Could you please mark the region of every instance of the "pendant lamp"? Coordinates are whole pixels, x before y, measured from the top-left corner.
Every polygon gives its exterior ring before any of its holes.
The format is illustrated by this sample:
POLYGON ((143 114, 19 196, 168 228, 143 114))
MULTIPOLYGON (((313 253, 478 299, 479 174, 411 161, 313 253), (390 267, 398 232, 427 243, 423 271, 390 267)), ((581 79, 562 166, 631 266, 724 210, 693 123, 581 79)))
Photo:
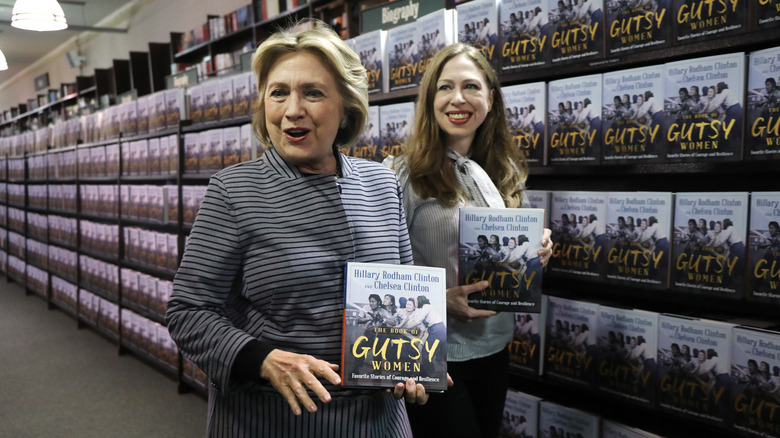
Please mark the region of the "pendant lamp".
POLYGON ((12 26, 21 29, 39 31, 53 31, 62 30, 68 27, 63 10, 57 0, 17 0, 12 11, 12 26))

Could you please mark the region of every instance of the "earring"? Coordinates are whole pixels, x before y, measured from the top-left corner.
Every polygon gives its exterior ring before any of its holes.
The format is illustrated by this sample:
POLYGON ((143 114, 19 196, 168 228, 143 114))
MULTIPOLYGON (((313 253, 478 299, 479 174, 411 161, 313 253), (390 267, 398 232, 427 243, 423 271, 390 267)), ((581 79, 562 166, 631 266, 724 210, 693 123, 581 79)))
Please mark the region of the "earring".
POLYGON ((346 128, 347 124, 347 121, 344 119, 342 119, 339 124, 339 128, 342 129, 346 128))

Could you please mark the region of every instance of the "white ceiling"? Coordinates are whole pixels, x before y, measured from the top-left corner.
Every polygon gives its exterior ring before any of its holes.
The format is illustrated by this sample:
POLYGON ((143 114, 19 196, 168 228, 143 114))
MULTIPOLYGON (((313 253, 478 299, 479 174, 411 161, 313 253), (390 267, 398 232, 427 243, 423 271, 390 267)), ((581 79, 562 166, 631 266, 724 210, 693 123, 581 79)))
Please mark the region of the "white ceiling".
POLYGON ((17 74, 82 31, 90 27, 94 27, 102 20, 118 9, 132 1, 124 0, 96 0, 60 1, 69 26, 67 30, 51 32, 39 32, 16 29, 10 25, 13 5, 16 0, 0 0, 0 49, 5 55, 9 66, 8 70, 0 71, 0 84, 12 78, 17 74))

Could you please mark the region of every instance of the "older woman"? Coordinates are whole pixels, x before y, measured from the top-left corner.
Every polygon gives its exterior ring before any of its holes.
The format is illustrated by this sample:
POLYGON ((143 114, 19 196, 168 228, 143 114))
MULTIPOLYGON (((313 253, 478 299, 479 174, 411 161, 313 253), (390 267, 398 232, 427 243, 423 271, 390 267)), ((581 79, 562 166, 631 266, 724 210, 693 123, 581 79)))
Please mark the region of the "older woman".
POLYGON ((177 274, 166 317, 169 330, 183 354, 199 366, 210 377, 208 435, 216 437, 307 436, 410 437, 404 402, 423 403, 428 399, 423 387, 410 380, 395 386, 391 397, 387 391, 344 389, 337 373, 340 356, 345 261, 409 264, 413 261, 396 174, 380 164, 341 155, 337 148, 355 143, 367 118, 367 78, 356 54, 325 24, 313 20, 309 30, 275 33, 258 47, 252 66, 258 80, 259 100, 252 120, 255 133, 269 148, 261 158, 224 169, 212 177, 177 274), (308 236, 305 249, 298 244, 300 235, 308 236), (360 219, 370 213, 372 221, 360 219))

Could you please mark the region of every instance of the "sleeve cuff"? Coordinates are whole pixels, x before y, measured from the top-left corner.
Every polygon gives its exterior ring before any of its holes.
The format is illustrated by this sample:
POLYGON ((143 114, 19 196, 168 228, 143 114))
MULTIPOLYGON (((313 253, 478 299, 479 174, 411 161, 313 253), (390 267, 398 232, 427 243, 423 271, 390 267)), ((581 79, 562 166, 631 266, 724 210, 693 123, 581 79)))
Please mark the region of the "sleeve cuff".
POLYGON ((264 380, 260 378, 260 369, 263 362, 270 352, 276 348, 255 339, 250 341, 243 347, 235 358, 232 373, 233 378, 243 380, 264 380))

